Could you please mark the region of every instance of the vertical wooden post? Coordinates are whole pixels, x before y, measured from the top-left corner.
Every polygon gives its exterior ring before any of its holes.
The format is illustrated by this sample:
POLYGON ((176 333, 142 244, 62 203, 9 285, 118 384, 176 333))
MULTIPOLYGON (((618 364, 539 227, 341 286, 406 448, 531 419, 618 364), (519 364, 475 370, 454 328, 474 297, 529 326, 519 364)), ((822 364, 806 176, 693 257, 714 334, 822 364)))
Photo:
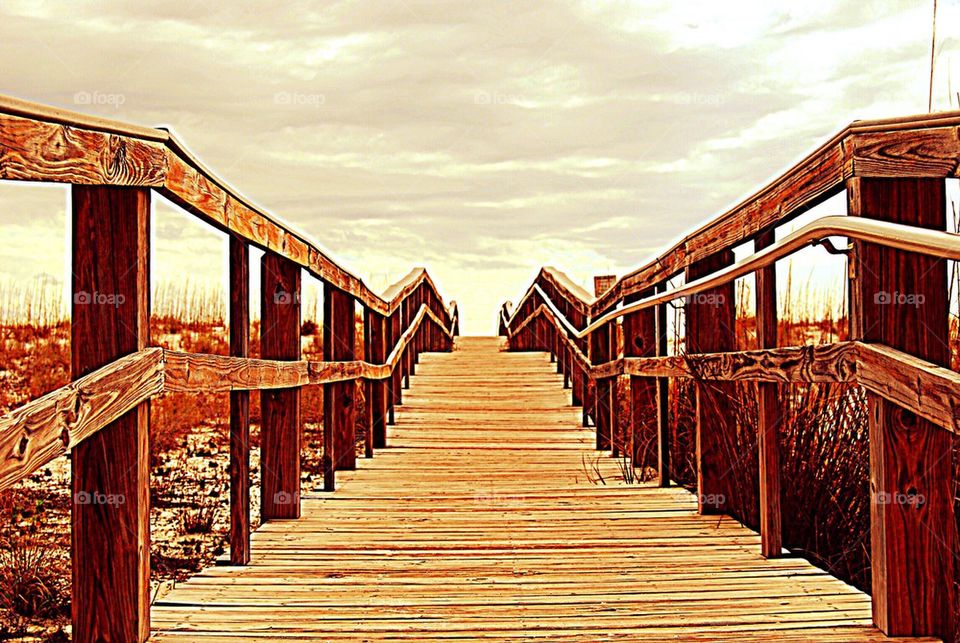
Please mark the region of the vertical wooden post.
MULTIPOLYGON (((671 460, 672 440, 669 418, 669 378, 662 377, 656 378, 657 386, 657 405, 656 416, 658 439, 657 453, 658 465, 658 487, 670 487, 672 476, 672 464, 671 460)), ((667 309, 669 304, 665 303, 656 306, 656 355, 665 358, 668 354, 668 345, 669 333, 667 319, 667 309)), ((664 280, 656 286, 657 293, 665 293, 668 288, 668 282, 664 280)))
MULTIPOLYGON (((696 386, 697 396, 697 428, 696 432, 697 452, 698 503, 700 513, 720 513, 729 512, 733 489, 731 468, 732 463, 728 449, 733 440, 724 433, 732 428, 729 424, 735 421, 732 412, 725 403, 725 398, 732 392, 733 384, 725 382, 698 382, 696 386)), ((730 282, 712 289, 688 296, 685 303, 686 321, 686 350, 688 354, 735 351, 735 312, 734 283, 730 282)), ((686 281, 689 282, 733 263, 733 251, 724 250, 692 264, 686 268, 686 281)))
MULTIPOLYGON (((871 498, 872 615, 876 626, 889 636, 936 636, 953 641, 957 534, 953 510, 953 488, 950 434, 945 430, 873 394, 868 394, 871 498)), ((851 338, 880 343, 949 368, 947 271, 945 261, 862 242, 854 242, 851 277, 851 338)), ((943 179, 887 179, 855 178, 847 181, 848 209, 850 216, 863 216, 939 230, 946 230, 945 183, 943 179)))
MULTIPOLYGON (((245 390, 230 392, 230 562, 234 565, 247 565, 250 560, 250 527, 249 414, 250 392, 245 390)), ((230 309, 229 313, 230 355, 236 357, 249 357, 249 248, 244 239, 231 235, 229 239, 229 259, 230 309)))
MULTIPOLYGON (((355 435, 356 413, 355 399, 356 387, 354 381, 324 383, 324 462, 325 490, 333 491, 335 487, 335 472, 339 470, 354 470, 356 466, 356 439, 355 435)), ((355 345, 356 331, 354 298, 349 294, 325 282, 324 287, 324 358, 328 361, 350 361, 355 359, 355 345)))
MULTIPOLYGON (((76 446, 72 452, 72 616, 74 641, 145 641, 149 636, 149 404, 145 402, 76 446)), ((72 190, 73 296, 71 333, 72 375, 74 380, 120 357, 145 348, 149 341, 149 264, 150 190, 135 188, 73 186, 72 190)))
MULTIPOLYGON (((657 382, 656 378, 630 377, 630 426, 625 440, 634 468, 639 469, 655 463, 646 460, 645 454, 641 452, 642 444, 640 437, 644 435, 652 436, 659 435, 656 424, 657 420, 657 382)), ((653 306, 625 315, 622 324, 624 357, 651 357, 657 354, 656 310, 653 306)), ((625 305, 645 298, 654 294, 654 288, 645 291, 629 295, 623 299, 625 305)))
MULTIPOLYGON (((758 393, 759 506, 760 512, 761 554, 767 558, 779 557, 782 552, 780 497, 780 475, 779 440, 781 413, 778 404, 778 384, 773 382, 758 382, 758 393)), ((772 265, 756 272, 756 316, 758 344, 761 349, 777 348, 777 308, 776 267, 772 265)), ((759 234, 754 241, 756 251, 762 250, 776 242, 773 228, 759 234)))
MULTIPOLYGON (((266 521, 272 519, 300 518, 300 453, 302 434, 299 388, 261 390, 262 427, 261 432, 261 520, 266 521)), ((286 258, 267 251, 261 260, 261 354, 263 359, 286 360, 300 360, 301 302, 301 267, 286 258)))
MULTIPOLYGON (((410 376, 413 375, 413 362, 412 358, 413 348, 413 342, 410 341, 403 353, 402 361, 404 366, 402 371, 403 389, 409 389, 410 383, 410 376)), ((402 302, 401 306, 403 310, 402 326, 404 334, 409 329, 412 324, 414 312, 412 305, 412 300, 409 295, 402 302)))
MULTIPOLYGON (((399 359, 396 367, 390 380, 390 424, 396 424, 395 411, 395 406, 402 405, 402 396, 403 358, 399 359)), ((402 306, 396 309, 390 317, 389 321, 390 333, 390 350, 392 351, 398 344, 402 331, 401 320, 402 310, 402 306)))
MULTIPOLYGON (((419 356, 422 349, 424 332, 424 326, 421 326, 415 333, 411 346, 411 362, 410 375, 416 375, 416 367, 419 363, 419 356)), ((422 287, 418 286, 411 296, 411 321, 415 318, 420 309, 423 302, 423 292, 422 287)))
MULTIPOLYGON (((593 415, 596 429, 596 450, 610 450, 612 446, 610 397, 611 386, 609 378, 601 378, 594 381, 595 387, 593 401, 594 411, 593 415)), ((596 366, 607 362, 610 357, 609 352, 611 324, 607 323, 590 334, 590 360, 592 365, 596 366)), ((600 315, 606 314, 603 310, 600 315)))
MULTIPOLYGON (((386 380, 377 380, 367 382, 366 404, 370 421, 370 456, 374 449, 386 447, 386 417, 387 411, 386 380)), ((369 308, 365 308, 365 335, 366 361, 377 364, 383 364, 386 357, 386 340, 385 336, 386 320, 383 316, 369 308)))

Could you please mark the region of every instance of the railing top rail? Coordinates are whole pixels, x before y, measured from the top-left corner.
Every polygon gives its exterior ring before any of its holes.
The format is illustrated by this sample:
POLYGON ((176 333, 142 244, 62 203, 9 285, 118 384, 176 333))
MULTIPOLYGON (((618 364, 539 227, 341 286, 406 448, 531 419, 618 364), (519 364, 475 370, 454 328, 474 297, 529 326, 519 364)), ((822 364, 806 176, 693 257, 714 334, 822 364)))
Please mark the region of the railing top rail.
POLYGON ((94 185, 139 186, 155 188, 185 209, 217 228, 240 237, 257 246, 283 256, 300 265, 316 277, 356 297, 361 303, 386 316, 395 311, 400 302, 423 280, 439 295, 435 285, 424 270, 414 271, 403 280, 401 287, 389 289, 385 295, 378 295, 359 278, 339 265, 311 238, 248 199, 209 169, 168 129, 142 127, 0 95, 0 179, 94 185))
POLYGON ((952 233, 867 218, 834 215, 822 217, 805 225, 773 244, 724 268, 675 288, 614 308, 594 317, 587 326, 581 329, 576 328, 559 309, 537 282, 533 282, 509 319, 505 320, 508 328, 513 324, 523 302, 533 293, 537 293, 569 334, 578 339, 586 337, 607 324, 624 315, 708 290, 773 264, 778 260, 812 244, 816 244, 835 236, 844 236, 886 247, 945 259, 960 260, 960 235, 952 233))
POLYGON ((854 121, 762 187, 721 214, 685 235, 652 260, 620 278, 613 287, 592 302, 592 312, 597 313, 607 309, 625 296, 648 288, 680 271, 693 262, 746 241, 770 226, 787 221, 841 191, 847 179, 855 177, 943 177, 960 176, 960 111, 882 119, 854 121))

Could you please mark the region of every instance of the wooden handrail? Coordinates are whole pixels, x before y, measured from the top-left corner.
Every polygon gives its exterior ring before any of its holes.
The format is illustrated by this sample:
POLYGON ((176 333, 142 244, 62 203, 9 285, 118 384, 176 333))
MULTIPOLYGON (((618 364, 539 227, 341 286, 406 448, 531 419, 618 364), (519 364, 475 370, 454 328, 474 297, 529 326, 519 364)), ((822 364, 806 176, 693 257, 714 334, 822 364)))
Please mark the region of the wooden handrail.
MULTIPOLYGON (((575 328, 551 301, 551 307, 564 325, 564 329, 576 338, 584 338, 613 321, 631 313, 692 295, 702 293, 768 266, 804 248, 835 236, 843 236, 894 249, 927 255, 942 259, 960 260, 960 235, 884 221, 842 216, 824 216, 804 226, 764 249, 729 266, 676 288, 644 298, 597 316, 583 329, 575 328)), ((526 292, 514 314, 522 310, 522 304, 534 293, 549 301, 549 295, 534 281, 526 292)), ((507 322, 508 327, 514 323, 512 316, 507 322)))
POLYGON ((250 561, 250 389, 262 392, 260 521, 300 516, 300 387, 324 385, 324 489, 333 491, 335 471, 356 467, 357 380, 366 388, 366 457, 386 444, 386 427, 401 399, 400 383, 412 374, 420 352, 451 350, 460 325, 457 303, 447 306, 426 269, 417 267, 380 296, 333 260, 316 242, 248 199, 205 166, 169 129, 140 127, 0 96, 0 179, 72 184, 73 274, 72 367, 77 380, 0 418, 0 490, 71 450, 74 494, 120 494, 131 501, 114 508, 108 524, 96 507, 81 503, 72 512, 73 636, 78 641, 112 640, 143 641, 149 636, 149 415, 146 401, 162 392, 230 391, 230 562, 242 566, 250 561), (229 235, 230 355, 188 354, 149 347, 150 190, 156 190, 198 218, 229 235), (324 361, 301 360, 301 268, 323 282, 325 312, 323 322, 324 361), (261 359, 249 359, 249 246, 265 250, 261 267, 261 359), (89 305, 89 293, 108 290, 126 304, 115 306, 89 305), (357 348, 356 303, 363 307, 363 350, 357 348))
POLYGON ((700 511, 709 514, 750 510, 728 502, 738 493, 729 472, 730 423, 720 419, 735 416, 734 399, 751 393, 730 386, 736 380, 756 381, 760 552, 768 558, 782 555, 778 430, 784 415, 778 404, 777 385, 794 382, 842 382, 860 385, 870 404, 872 580, 875 624, 887 635, 954 636, 955 547, 958 541, 953 504, 953 474, 949 463, 950 435, 960 429, 960 376, 944 366, 950 361, 946 259, 960 260, 960 235, 947 233, 945 178, 960 175, 960 111, 952 113, 853 123, 759 191, 682 238, 653 260, 624 276, 597 298, 570 284, 550 268, 542 268, 508 319, 501 308, 501 324, 511 350, 547 350, 573 389, 572 403, 583 408, 584 427, 594 421, 598 450, 627 450, 632 458, 647 456, 634 450, 635 439, 656 424, 658 483, 665 487, 671 480, 670 377, 695 380, 696 471, 700 511), (776 261, 817 242, 848 259, 850 341, 813 347, 777 345, 776 261), (757 351, 737 351, 734 279, 756 273, 757 351), (775 241, 775 227, 846 189, 848 216, 823 217, 775 241), (684 356, 667 355, 667 304, 686 296, 684 356), (917 496, 926 498, 923 513, 890 504, 888 498, 917 496), (732 248, 752 239, 755 254, 736 262, 732 248), (847 237, 851 248, 837 251, 828 240, 833 236, 847 237), (684 285, 671 289, 668 280, 683 271, 684 285), (623 375, 630 387, 613 385, 623 375), (622 417, 619 408, 633 411, 622 417))
POLYGON ((361 360, 346 362, 306 360, 296 361, 268 360, 182 352, 158 348, 148 348, 117 360, 52 392, 0 417, 0 492, 51 462, 131 409, 157 395, 170 392, 218 392, 293 388, 335 382, 358 380, 382 380, 390 377, 413 338, 427 320, 435 325, 448 337, 453 338, 452 330, 426 304, 422 306, 384 364, 374 364, 361 360))
POLYGON ((664 252, 619 279, 613 287, 592 303, 592 313, 602 311, 623 298, 671 277, 696 261, 749 239, 768 227, 785 223, 843 190, 846 180, 856 177, 882 178, 902 176, 940 178, 957 176, 960 165, 960 110, 935 115, 925 114, 899 118, 855 121, 840 131, 756 192, 675 242, 664 252))
POLYGON ((308 237, 242 195, 201 163, 173 133, 165 129, 146 128, 0 96, 0 179, 98 185, 151 187, 156 189, 189 212, 220 229, 235 234, 254 245, 282 256, 305 268, 310 274, 354 296, 366 306, 384 315, 392 314, 406 295, 424 281, 436 292, 436 287, 423 268, 414 270, 388 298, 376 294, 360 279, 338 265, 308 237))

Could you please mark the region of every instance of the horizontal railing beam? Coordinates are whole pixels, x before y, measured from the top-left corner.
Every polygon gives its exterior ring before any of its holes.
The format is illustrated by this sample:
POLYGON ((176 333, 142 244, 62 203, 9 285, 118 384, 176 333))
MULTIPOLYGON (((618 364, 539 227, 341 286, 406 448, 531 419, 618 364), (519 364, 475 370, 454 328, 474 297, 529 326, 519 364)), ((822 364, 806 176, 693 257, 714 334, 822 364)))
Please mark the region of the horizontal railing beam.
POLYGON ((452 339, 454 330, 423 304, 383 365, 359 361, 346 362, 265 360, 218 355, 185 353, 153 347, 123 357, 87 375, 0 417, 0 490, 8 488, 56 458, 65 454, 81 442, 146 400, 165 392, 195 393, 288 388, 360 379, 383 380, 391 376, 421 325, 429 322, 437 326, 445 336, 452 339))

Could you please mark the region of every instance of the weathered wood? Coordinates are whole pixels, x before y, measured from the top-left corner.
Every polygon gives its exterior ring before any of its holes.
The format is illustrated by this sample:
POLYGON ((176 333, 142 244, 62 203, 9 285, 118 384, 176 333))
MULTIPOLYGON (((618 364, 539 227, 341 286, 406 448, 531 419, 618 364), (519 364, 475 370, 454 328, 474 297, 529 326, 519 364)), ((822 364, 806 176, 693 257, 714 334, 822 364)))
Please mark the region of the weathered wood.
MULTIPOLYGON (((395 407, 402 404, 402 368, 398 365, 393 371, 391 377, 389 387, 389 398, 390 402, 389 406, 390 420, 391 425, 395 423, 395 407)), ((396 346, 402 333, 402 312, 398 310, 392 313, 389 319, 391 353, 396 346)))
MULTIPOLYGON (((735 491, 730 470, 734 457, 741 457, 731 451, 735 418, 726 400, 732 399, 732 385, 727 383, 698 381, 696 388, 697 401, 696 453, 699 509, 703 513, 729 513, 734 507, 732 501, 735 491)), ((688 297, 684 302, 686 333, 684 350, 688 356, 698 353, 729 352, 736 350, 734 286, 732 282, 688 297)), ((725 251, 691 264, 686 269, 687 283, 733 263, 733 251, 725 251)), ((699 375, 699 371, 694 370, 694 376, 699 375)))
POLYGON ((856 354, 857 382, 867 390, 956 434, 960 434, 960 374, 949 369, 882 345, 858 343, 856 354))
MULTIPOLYGON (((760 516, 761 552, 765 558, 779 557, 782 552, 781 518, 780 511, 780 478, 779 435, 782 415, 779 406, 778 384, 762 382, 758 384, 758 397, 759 502, 760 516)), ((772 266, 756 271, 756 314, 758 349, 772 349, 778 346, 776 267, 772 266)), ((775 232, 771 229, 760 233, 753 242, 758 252, 775 243, 775 232)))
POLYGON ((188 151, 177 138, 165 130, 140 127, 0 96, 0 179, 57 182, 76 184, 153 187, 196 216, 220 229, 237 235, 249 243, 284 257, 308 270, 312 275, 353 295, 366 306, 386 315, 392 313, 405 297, 422 283, 437 293, 436 286, 423 268, 416 268, 382 297, 375 294, 358 278, 342 268, 308 240, 238 194, 188 151))
MULTIPOLYGON (((382 381, 367 380, 367 409, 371 424, 370 429, 369 452, 371 456, 374 449, 384 448, 386 444, 386 383, 382 381)), ((367 307, 364 321, 365 337, 366 361, 378 364, 384 363, 386 359, 386 342, 385 333, 386 319, 367 307)))
MULTIPOLYGON (((145 641, 149 636, 149 405, 145 401, 75 446, 72 452, 72 601, 73 641, 145 641)), ((74 186, 72 193, 73 277, 73 300, 71 320, 72 378, 80 378, 123 356, 145 349, 149 342, 150 193, 142 188, 74 186)))
MULTIPOLYGON (((353 382, 324 384, 324 459, 325 489, 332 492, 335 488, 335 471, 356 469, 356 441, 355 437, 356 409, 355 402, 356 388, 353 382)), ((355 299, 347 293, 325 283, 324 290, 324 358, 329 361, 352 361, 355 356, 355 299)))
MULTIPOLYGON (((913 413, 873 394, 869 396, 871 503, 871 544, 873 615, 875 624, 889 636, 932 635, 953 639, 954 628, 957 533, 953 510, 954 493, 949 433, 913 413)), ((949 364, 947 274, 945 261, 855 241, 851 285, 851 338, 879 342, 942 366, 949 364)), ((847 183, 849 215, 866 216, 940 230, 946 227, 945 182, 938 179, 857 179, 847 183)))
MULTIPOLYGON (((603 451, 613 449, 612 436, 611 393, 610 378, 591 376, 591 377, 594 388, 593 407, 593 416, 596 432, 596 449, 603 451)), ((611 324, 607 324, 590 335, 590 349, 589 356, 591 363, 595 365, 607 362, 613 357, 610 353, 611 335, 611 324)))
MULTIPOLYGON (((671 459, 672 445, 672 435, 669 418, 669 379, 665 377, 657 378, 657 446, 658 473, 657 482, 658 486, 664 488, 670 486, 672 478, 672 463, 671 459)), ((667 303, 655 306, 656 338, 656 356, 665 359, 668 355, 668 349, 669 331, 667 321, 667 303)), ((669 286, 665 280, 656 285, 657 293, 665 293, 669 286)))
MULTIPOLYGON (((629 449, 634 467, 656 466, 655 462, 645 459, 645 454, 642 450, 644 436, 658 437, 656 397, 658 381, 647 378, 630 377, 630 418, 629 449)), ((658 349, 655 308, 648 308, 624 316, 622 324, 624 357, 655 357, 658 349)), ((631 303, 644 297, 653 294, 653 290, 634 294, 625 299, 625 303, 631 303)))
POLYGON ((869 598, 799 558, 767 561, 752 552, 760 538, 734 521, 696 515, 695 499, 684 490, 623 484, 615 460, 595 456, 590 432, 577 429, 578 412, 566 405, 566 396, 543 355, 500 352, 497 338, 461 338, 456 352, 425 356, 392 440, 398 448, 379 453, 334 495, 305 499, 301 521, 269 524, 257 534, 253 565, 240 569, 208 568, 158 600, 154 613, 157 641, 226 641, 243 637, 268 639, 441 641, 453 638, 516 641, 537 637, 555 641, 654 640, 882 641, 882 636, 869 625, 869 598), (591 480, 593 462, 607 484, 591 480))
MULTIPOLYGON (((238 390, 230 392, 230 562, 234 565, 246 565, 250 559, 250 463, 249 391, 238 390)), ((249 249, 246 241, 231 235, 229 242, 229 315, 230 353, 232 357, 247 358, 249 354, 249 327, 250 323, 249 304, 249 249)))
MULTIPOLYGON (((272 519, 297 518, 300 514, 300 457, 302 430, 299 388, 292 387, 261 390, 261 518, 263 522, 272 519)), ((261 354, 264 359, 300 361, 301 298, 301 267, 293 262, 271 252, 266 252, 261 261, 261 354)))
POLYGON ((7 489, 60 456, 153 396, 163 391, 163 351, 159 348, 148 348, 119 359, 0 417, 0 491, 7 489))

